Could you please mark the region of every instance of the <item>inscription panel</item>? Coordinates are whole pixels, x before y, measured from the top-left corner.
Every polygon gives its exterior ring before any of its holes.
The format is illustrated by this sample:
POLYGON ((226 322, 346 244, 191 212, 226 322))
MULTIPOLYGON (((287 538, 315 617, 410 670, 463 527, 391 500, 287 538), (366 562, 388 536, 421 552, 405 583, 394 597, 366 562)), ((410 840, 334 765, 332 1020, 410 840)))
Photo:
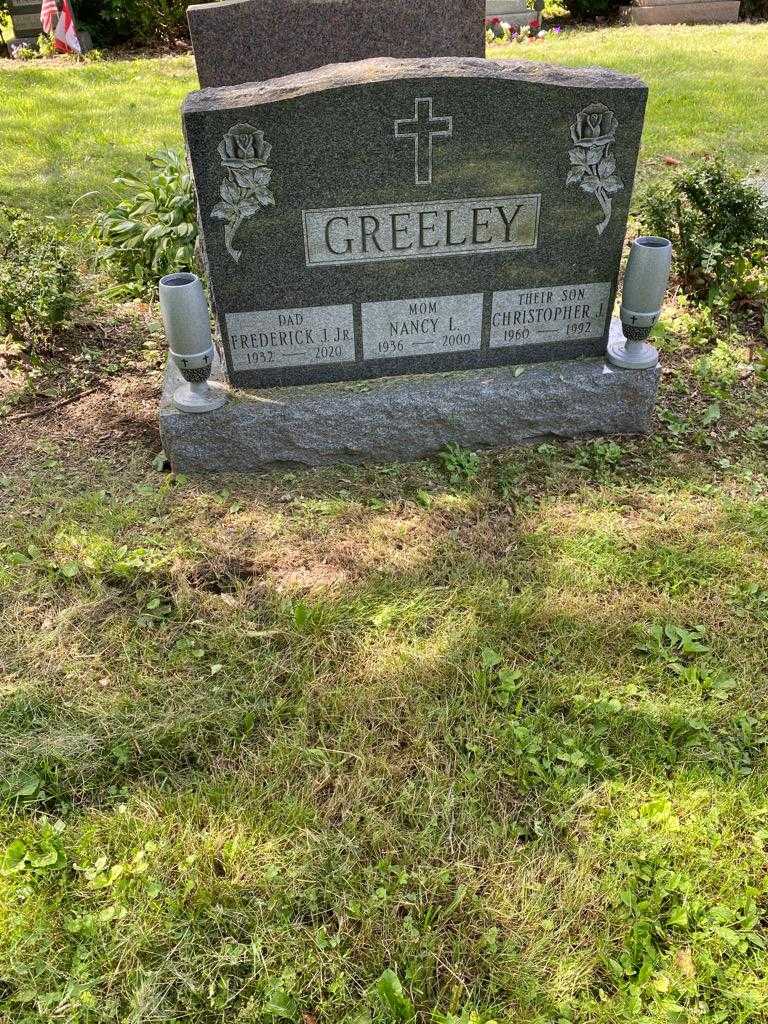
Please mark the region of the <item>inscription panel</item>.
POLYGON ((306 266, 332 266, 379 261, 464 255, 535 249, 537 245, 541 195, 536 194, 387 205, 304 210, 303 214, 306 266))
POLYGON ((494 293, 491 320, 490 347, 494 348, 542 342, 558 342, 599 337, 605 331, 611 291, 611 283, 561 285, 499 292, 494 293))
POLYGON ((299 366, 309 366, 355 361, 353 309, 352 305, 329 306, 226 314, 226 322, 233 368, 237 370, 270 369, 299 366))
POLYGON ((459 351, 480 350, 482 336, 483 294, 445 296, 366 303, 362 307, 363 359, 389 359, 421 355, 448 354, 459 351))

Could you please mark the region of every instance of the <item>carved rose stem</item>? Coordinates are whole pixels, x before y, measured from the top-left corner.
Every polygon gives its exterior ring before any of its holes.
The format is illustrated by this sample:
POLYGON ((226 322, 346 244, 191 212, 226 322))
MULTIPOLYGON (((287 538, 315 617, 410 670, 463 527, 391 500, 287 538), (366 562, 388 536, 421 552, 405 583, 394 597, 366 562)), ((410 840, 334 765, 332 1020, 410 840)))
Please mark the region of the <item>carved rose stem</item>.
POLYGON ((228 252, 235 262, 239 263, 242 256, 242 251, 234 249, 234 239, 237 231, 245 218, 244 214, 239 214, 234 222, 225 222, 225 228, 224 232, 225 238, 225 246, 228 252))
POLYGON ((597 233, 602 236, 610 221, 612 213, 612 201, 609 195, 600 187, 598 187, 595 194, 605 214, 605 218, 597 226, 597 233))

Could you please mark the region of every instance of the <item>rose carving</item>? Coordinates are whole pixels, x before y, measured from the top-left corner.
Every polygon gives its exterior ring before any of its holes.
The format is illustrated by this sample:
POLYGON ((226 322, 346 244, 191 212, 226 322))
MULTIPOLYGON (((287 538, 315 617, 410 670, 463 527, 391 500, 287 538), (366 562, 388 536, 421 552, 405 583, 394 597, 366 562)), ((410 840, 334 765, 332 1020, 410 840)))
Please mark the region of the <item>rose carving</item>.
POLYGON ((275 205, 274 195, 268 187, 273 171, 266 165, 272 150, 271 144, 266 141, 263 132, 249 124, 242 123, 234 126, 226 133, 218 147, 222 165, 226 169, 227 175, 220 188, 221 201, 211 211, 211 218, 223 220, 225 224, 225 247, 235 262, 239 262, 243 252, 236 249, 234 243, 236 234, 243 221, 255 215, 265 208, 275 205))
POLYGON ((604 218, 597 226, 597 234, 602 234, 610 221, 612 210, 611 196, 625 188, 618 174, 613 152, 618 122, 613 112, 599 102, 580 110, 569 129, 573 145, 569 152, 571 167, 565 184, 578 184, 582 190, 595 196, 604 214, 604 218))
POLYGON ((218 148, 222 161, 233 160, 247 160, 258 159, 265 163, 269 158, 272 147, 265 139, 262 131, 246 123, 240 123, 231 128, 224 136, 218 148))

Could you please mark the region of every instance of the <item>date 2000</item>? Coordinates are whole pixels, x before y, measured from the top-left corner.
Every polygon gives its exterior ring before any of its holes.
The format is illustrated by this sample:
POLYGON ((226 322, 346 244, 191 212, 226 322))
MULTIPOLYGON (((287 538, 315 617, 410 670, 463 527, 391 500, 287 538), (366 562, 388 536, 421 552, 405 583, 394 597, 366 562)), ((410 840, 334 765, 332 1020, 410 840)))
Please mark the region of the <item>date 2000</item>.
MULTIPOLYGON (((465 334, 445 334, 437 344, 444 349, 467 348, 471 348, 471 335, 467 333, 465 334)), ((381 354, 395 354, 399 353, 412 354, 417 354, 412 352, 405 353, 405 346, 402 340, 398 339, 385 339, 378 342, 378 352, 381 354)))

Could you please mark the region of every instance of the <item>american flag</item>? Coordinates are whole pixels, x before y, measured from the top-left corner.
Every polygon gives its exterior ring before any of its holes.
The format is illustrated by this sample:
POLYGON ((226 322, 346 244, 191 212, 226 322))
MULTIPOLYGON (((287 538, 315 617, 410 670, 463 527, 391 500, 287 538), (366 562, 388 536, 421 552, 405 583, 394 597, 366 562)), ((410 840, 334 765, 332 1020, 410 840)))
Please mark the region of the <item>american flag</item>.
POLYGON ((55 49, 60 52, 81 53, 81 46, 75 25, 74 16, 69 0, 62 0, 61 14, 55 32, 55 49))
POLYGON ((81 47, 74 20, 74 15, 69 0, 43 0, 40 17, 43 30, 49 34, 53 31, 55 24, 54 45, 58 52, 70 52, 81 53, 81 47))
POLYGON ((52 32, 58 18, 58 8, 56 0, 43 0, 40 17, 43 31, 48 34, 52 32))

